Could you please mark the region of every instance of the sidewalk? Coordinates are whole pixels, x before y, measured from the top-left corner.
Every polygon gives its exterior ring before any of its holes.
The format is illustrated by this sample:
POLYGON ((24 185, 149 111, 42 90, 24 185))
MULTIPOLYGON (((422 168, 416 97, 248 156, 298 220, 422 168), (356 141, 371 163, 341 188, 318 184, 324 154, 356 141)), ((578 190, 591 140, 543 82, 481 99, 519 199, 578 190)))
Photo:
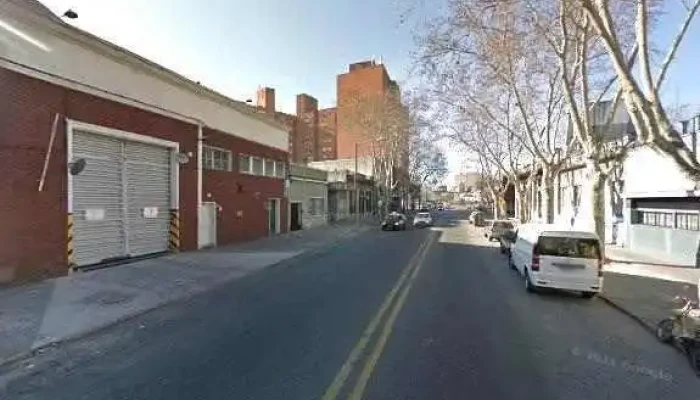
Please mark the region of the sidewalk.
POLYGON ((364 219, 358 224, 353 220, 236 245, 170 255, 84 273, 80 273, 23 286, 0 289, 0 364, 45 346, 80 336, 161 306, 202 292, 302 254, 325 249, 344 239, 354 236, 375 226, 372 219, 364 219))
POLYGON ((642 264, 671 267, 690 268, 695 268, 695 265, 685 264, 678 264, 671 261, 653 257, 631 251, 628 248, 607 245, 605 250, 606 256, 610 261, 619 263, 632 264, 642 264))
POLYGON ((626 313, 652 331, 660 320, 669 316, 670 310, 680 306, 672 300, 677 296, 686 296, 698 302, 698 289, 697 285, 700 278, 700 269, 662 266, 654 265, 613 262, 604 266, 604 280, 602 298, 615 307, 626 313))

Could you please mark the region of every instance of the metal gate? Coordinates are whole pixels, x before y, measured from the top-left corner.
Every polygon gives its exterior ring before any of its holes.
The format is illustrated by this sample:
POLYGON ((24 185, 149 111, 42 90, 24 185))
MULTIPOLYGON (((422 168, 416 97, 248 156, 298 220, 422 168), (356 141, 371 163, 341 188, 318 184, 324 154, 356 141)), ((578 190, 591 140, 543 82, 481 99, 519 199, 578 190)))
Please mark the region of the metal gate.
POLYGON ((115 259, 168 251, 169 210, 171 202, 171 153, 169 148, 122 139, 74 129, 72 139, 72 159, 83 158, 87 161, 84 171, 72 178, 74 237, 74 251, 75 261, 78 266, 93 264, 115 259))

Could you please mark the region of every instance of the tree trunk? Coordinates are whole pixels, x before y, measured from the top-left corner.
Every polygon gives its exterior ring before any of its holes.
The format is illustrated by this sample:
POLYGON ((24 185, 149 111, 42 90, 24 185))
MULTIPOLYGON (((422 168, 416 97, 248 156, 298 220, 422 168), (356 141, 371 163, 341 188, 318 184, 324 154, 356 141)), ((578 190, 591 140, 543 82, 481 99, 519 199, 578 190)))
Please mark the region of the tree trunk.
POLYGON ((505 208, 505 190, 501 190, 503 191, 498 191, 497 196, 495 207, 497 211, 498 212, 496 217, 494 218, 497 219, 506 218, 507 214, 505 208))
POLYGON ((522 223, 528 222, 528 209, 529 205, 527 203, 527 183, 520 182, 516 180, 514 185, 516 194, 516 200, 518 203, 516 218, 522 223))
POLYGON ((554 173, 550 167, 543 167, 542 172, 540 191, 542 202, 541 206, 542 208, 543 220, 547 223, 554 223, 554 173))
POLYGON ((590 203, 586 210, 587 224, 589 229, 596 233, 600 240, 602 245, 601 252, 604 252, 605 242, 605 187, 607 179, 606 175, 595 162, 592 160, 587 162, 586 173, 590 183, 590 203))
POLYGON ((492 193, 493 205, 492 204, 493 219, 499 219, 500 216, 498 210, 498 194, 493 190, 490 192, 492 193))
POLYGON ((595 173, 592 184, 592 206, 594 226, 595 233, 598 235, 601 240, 605 240, 605 177, 600 173, 595 173))

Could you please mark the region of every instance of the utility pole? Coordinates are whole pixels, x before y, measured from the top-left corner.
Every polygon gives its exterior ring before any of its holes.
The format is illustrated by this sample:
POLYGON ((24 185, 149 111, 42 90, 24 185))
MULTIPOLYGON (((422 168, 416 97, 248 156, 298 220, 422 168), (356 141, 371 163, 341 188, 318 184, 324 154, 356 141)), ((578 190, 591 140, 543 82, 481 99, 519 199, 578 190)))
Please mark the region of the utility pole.
POLYGON ((355 142, 354 147, 355 158, 354 167, 354 181, 355 201, 355 205, 356 221, 359 222, 359 202, 358 179, 358 144, 359 143, 355 142))

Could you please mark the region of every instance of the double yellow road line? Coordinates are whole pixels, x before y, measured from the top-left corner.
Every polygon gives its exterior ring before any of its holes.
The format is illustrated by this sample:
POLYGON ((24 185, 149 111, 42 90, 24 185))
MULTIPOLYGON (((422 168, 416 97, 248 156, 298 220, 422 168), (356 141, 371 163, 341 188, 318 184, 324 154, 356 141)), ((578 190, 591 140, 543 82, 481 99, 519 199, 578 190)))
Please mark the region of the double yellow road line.
POLYGON ((379 309, 374 316, 332 382, 323 395, 322 400, 336 400, 341 393, 348 379, 365 354, 368 345, 384 319, 384 315, 388 315, 370 353, 364 357, 364 364, 352 388, 347 390, 347 399, 354 400, 360 400, 393 329, 395 322, 403 307, 417 275, 421 268, 431 246, 436 237, 436 232, 430 232, 428 236, 424 241, 403 270, 397 282, 385 298, 379 309))

